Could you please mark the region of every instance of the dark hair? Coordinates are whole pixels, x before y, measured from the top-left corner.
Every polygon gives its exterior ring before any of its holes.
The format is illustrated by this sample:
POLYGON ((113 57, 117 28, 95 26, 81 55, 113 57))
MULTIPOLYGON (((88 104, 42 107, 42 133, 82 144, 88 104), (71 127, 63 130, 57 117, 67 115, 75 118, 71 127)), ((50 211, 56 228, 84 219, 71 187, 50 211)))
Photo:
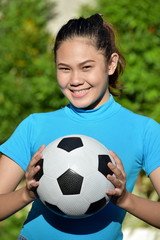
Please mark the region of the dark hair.
POLYGON ((116 69, 113 75, 109 75, 109 90, 114 96, 120 95, 112 90, 115 89, 121 89, 123 88, 119 85, 118 78, 123 72, 124 71, 125 61, 124 57, 122 56, 117 47, 115 41, 115 34, 113 29, 110 23, 103 21, 103 17, 99 14, 95 14, 87 18, 85 18, 81 17, 77 19, 72 19, 70 20, 64 25, 62 27, 59 31, 55 40, 54 50, 55 62, 56 60, 56 53, 62 42, 77 36, 90 38, 94 43, 97 49, 98 50, 102 50, 102 52, 106 58, 107 61, 109 62, 112 53, 117 53, 119 56, 118 64, 116 69))

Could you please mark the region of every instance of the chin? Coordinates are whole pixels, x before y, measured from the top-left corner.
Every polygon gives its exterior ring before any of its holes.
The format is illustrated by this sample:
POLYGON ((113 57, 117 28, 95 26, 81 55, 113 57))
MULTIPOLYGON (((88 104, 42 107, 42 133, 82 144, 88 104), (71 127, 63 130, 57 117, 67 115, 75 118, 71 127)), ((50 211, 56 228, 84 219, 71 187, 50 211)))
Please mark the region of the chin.
POLYGON ((86 110, 91 110, 96 108, 100 105, 98 105, 94 103, 89 105, 85 105, 77 106, 75 104, 75 107, 86 110))
POLYGON ((84 109, 89 107, 90 105, 91 104, 86 104, 86 102, 83 102, 82 100, 80 101, 70 101, 74 107, 75 106, 77 108, 84 109))
POLYGON ((75 103, 76 102, 71 102, 72 104, 73 105, 77 108, 81 109, 88 110, 94 109, 100 106, 100 104, 96 102, 95 103, 85 104, 81 104, 83 103, 79 104, 75 103))

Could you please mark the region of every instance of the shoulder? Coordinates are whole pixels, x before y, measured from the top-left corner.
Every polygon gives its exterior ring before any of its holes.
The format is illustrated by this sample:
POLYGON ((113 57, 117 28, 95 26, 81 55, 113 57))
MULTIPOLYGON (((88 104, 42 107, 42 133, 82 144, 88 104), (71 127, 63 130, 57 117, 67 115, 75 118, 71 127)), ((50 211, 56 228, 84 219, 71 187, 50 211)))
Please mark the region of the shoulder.
POLYGON ((140 127, 144 126, 143 127, 153 126, 154 128, 154 126, 159 128, 160 126, 160 124, 153 119, 149 117, 145 116, 141 114, 138 114, 122 106, 121 105, 121 109, 120 113, 123 117, 124 119, 125 117, 126 121, 130 121, 131 124, 134 123, 140 126, 140 127))
POLYGON ((155 137, 159 135, 160 137, 160 124, 153 119, 149 117, 141 115, 141 114, 134 113, 134 112, 122 106, 121 107, 116 117, 115 121, 118 122, 118 126, 123 126, 124 129, 129 132, 133 135, 136 135, 137 139, 141 139, 141 140, 144 144, 144 138, 147 142, 154 138, 155 137))
POLYGON ((39 123, 48 122, 53 120, 57 118, 61 118, 64 114, 64 108, 50 112, 42 113, 35 113, 31 114, 22 121, 21 124, 26 125, 24 124, 28 124, 31 125, 29 124, 39 123))
POLYGON ((43 118, 47 119, 46 118, 48 119, 63 115, 64 113, 64 108, 66 107, 59 109, 51 112, 39 113, 34 113, 29 116, 30 117, 33 119, 45 119, 43 118))

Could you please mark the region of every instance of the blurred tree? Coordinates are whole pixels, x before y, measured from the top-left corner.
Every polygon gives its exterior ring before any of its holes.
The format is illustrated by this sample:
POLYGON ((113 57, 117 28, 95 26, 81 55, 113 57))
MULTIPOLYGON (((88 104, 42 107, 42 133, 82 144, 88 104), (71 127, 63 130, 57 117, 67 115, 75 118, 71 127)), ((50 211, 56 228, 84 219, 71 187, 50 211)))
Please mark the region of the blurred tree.
POLYGON ((138 113, 151 117, 160 122, 160 84, 159 80, 160 72, 160 20, 159 16, 160 8, 160 0, 155 1, 153 5, 153 0, 134 0, 136 1, 128 0, 123 0, 119 1, 113 0, 97 0, 95 8, 87 5, 82 8, 82 15, 87 16, 96 12, 103 14, 105 19, 112 23, 118 32, 118 42, 123 54, 124 54, 127 63, 125 72, 121 79, 124 84, 124 88, 122 96, 117 100, 124 106, 138 113))
POLYGON ((25 208, 13 215, 7 219, 1 222, 0 223, 0 239, 3 240, 13 240, 17 239, 18 236, 24 222, 26 218, 28 211, 28 207, 25 207, 25 208))
POLYGON ((8 138, 19 122, 32 112, 41 112, 50 111, 59 108, 66 101, 57 86, 52 53, 52 48, 53 40, 47 31, 47 22, 55 16, 54 9, 55 4, 53 2, 45 0, 22 0, 24 1, 14 0, 11 1, 7 0, 0 0, 0 51, 1 55, 0 62, 0 117, 1 121, 0 134, 0 141, 1 143, 8 138))

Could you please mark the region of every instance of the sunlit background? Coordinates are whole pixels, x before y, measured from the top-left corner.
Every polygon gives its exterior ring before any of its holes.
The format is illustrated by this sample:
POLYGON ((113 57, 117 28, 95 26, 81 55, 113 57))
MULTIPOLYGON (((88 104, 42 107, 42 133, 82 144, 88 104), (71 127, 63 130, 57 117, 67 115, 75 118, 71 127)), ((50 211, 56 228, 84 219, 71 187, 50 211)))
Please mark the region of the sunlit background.
MULTIPOLYGON (((105 19, 111 22, 115 27, 117 31, 118 43, 127 61, 126 70, 120 81, 124 84, 124 89, 121 95, 117 100, 121 104, 135 112, 153 118, 160 123, 160 85, 159 81, 160 71, 160 20, 159 16, 160 10, 160 0, 155 1, 149 0, 119 0, 67 0, 48 1, 46 0, 0 0, 0 52, 1 56, 0 61, 0 117, 1 121, 0 130, 0 143, 4 142, 11 134, 15 128, 25 117, 34 112, 45 112, 55 110, 65 105, 67 101, 59 90, 56 83, 56 77, 52 52, 55 35, 61 25, 71 18, 76 17, 81 15, 88 16, 94 13, 99 13, 103 14, 105 19)), ((143 222, 128 214, 123 225, 124 235, 124 240, 155 240, 160 239, 159 231, 143 222)), ((8 219, 0 223, 0 240, 13 240, 17 238, 20 229, 30 207, 30 205, 8 219)), ((148 178, 146 178, 144 172, 141 172, 134 191, 138 195, 149 198, 153 200, 159 200, 148 178)))

